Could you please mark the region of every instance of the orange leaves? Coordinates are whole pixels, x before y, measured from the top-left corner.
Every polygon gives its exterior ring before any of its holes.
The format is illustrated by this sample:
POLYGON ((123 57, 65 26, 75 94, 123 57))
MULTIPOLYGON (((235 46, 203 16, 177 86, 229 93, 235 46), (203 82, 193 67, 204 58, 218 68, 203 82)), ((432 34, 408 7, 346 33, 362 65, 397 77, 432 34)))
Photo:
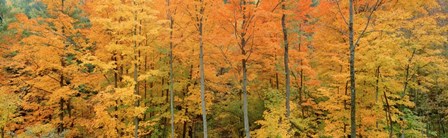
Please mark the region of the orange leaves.
MULTIPOLYGON (((19 137, 43 137, 56 131, 59 121, 64 123, 66 137, 127 137, 132 135, 134 116, 140 119, 139 136, 167 137, 169 124, 169 85, 170 41, 173 45, 175 129, 177 137, 184 131, 186 136, 197 137, 201 130, 198 126, 201 122, 201 104, 199 65, 199 40, 203 40, 206 109, 209 121, 210 137, 231 136, 237 138, 243 129, 243 114, 241 110, 243 70, 242 61, 247 60, 247 85, 249 104, 250 132, 258 137, 345 137, 349 132, 350 94, 348 56, 348 28, 345 21, 348 13, 347 2, 331 0, 287 0, 285 10, 281 9, 280 0, 246 0, 244 5, 238 0, 213 0, 193 1, 171 0, 171 6, 165 5, 166 0, 83 0, 38 0, 45 5, 45 12, 30 12, 25 5, 23 12, 7 19, 8 33, 0 33, 0 66, 0 128, 5 127, 6 132, 20 133, 19 137), (286 29, 289 47, 289 62, 291 73, 291 117, 288 121, 285 115, 285 75, 281 16, 286 13, 286 29), (167 9, 175 20, 172 28, 167 18, 167 9), (206 10, 200 11, 202 5, 206 10), (199 29, 200 22, 203 28, 199 29)), ((357 130, 362 137, 387 137, 388 128, 392 127, 395 135, 399 129, 410 134, 425 132, 423 122, 436 122, 448 113, 444 106, 448 97, 446 90, 448 68, 444 44, 448 41, 445 35, 448 29, 444 21, 447 17, 435 0, 422 2, 417 0, 401 1, 384 0, 384 5, 374 13, 372 22, 356 49, 355 67, 357 92, 357 130), (418 118, 414 116, 428 116, 425 118, 418 118)), ((375 1, 355 0, 355 38, 359 36, 367 22, 368 10, 375 1)))

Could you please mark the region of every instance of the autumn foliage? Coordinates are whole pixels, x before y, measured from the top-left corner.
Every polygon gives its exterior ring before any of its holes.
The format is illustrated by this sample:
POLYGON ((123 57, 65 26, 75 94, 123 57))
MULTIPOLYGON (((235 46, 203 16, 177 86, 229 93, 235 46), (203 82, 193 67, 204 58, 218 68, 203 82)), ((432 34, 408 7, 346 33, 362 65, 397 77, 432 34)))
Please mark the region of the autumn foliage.
POLYGON ((1 137, 208 137, 407 137, 448 137, 448 34, 448 2, 441 0, 228 0, 0 0, 0 125, 1 137))

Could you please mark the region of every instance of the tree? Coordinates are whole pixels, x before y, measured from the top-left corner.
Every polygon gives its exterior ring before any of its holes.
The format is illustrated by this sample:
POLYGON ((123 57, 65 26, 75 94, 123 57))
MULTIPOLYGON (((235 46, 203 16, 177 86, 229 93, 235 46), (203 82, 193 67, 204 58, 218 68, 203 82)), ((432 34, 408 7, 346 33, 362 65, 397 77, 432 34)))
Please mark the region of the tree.
POLYGON ((354 13, 354 9, 353 0, 349 0, 349 19, 348 23, 349 33, 349 43, 350 59, 349 57, 350 65, 350 82, 351 100, 350 105, 351 103, 351 114, 350 118, 351 122, 351 137, 354 138, 356 137, 356 97, 355 76, 355 47, 358 45, 359 41, 364 34, 371 21, 373 13, 376 11, 383 2, 383 0, 377 0, 374 4, 373 6, 369 7, 368 8, 369 15, 368 16, 367 22, 364 29, 359 35, 355 42, 354 33, 353 23, 354 13))
POLYGON ((139 137, 149 133, 154 130, 146 130, 146 127, 152 127, 156 120, 144 120, 147 109, 146 104, 140 105, 141 101, 146 102, 147 99, 142 99, 141 95, 146 98, 146 90, 141 94, 141 82, 146 82, 162 74, 159 70, 153 69, 139 69, 142 65, 146 65, 147 60, 142 60, 142 57, 150 56, 154 38, 157 38, 159 31, 162 30, 161 22, 157 19, 156 12, 151 7, 152 2, 135 0, 126 2, 120 1, 113 1, 109 3, 102 1, 93 1, 86 4, 86 9, 89 9, 90 17, 92 21, 92 32, 87 32, 92 40, 96 40, 89 43, 97 49, 86 55, 83 60, 84 64, 96 66, 93 72, 103 76, 102 82, 104 86, 95 88, 100 92, 92 98, 94 109, 96 116, 88 119, 93 120, 91 130, 103 130, 94 136, 108 136, 112 137, 129 136, 139 137), (101 12, 95 11, 93 7, 97 7, 101 12), (113 77, 113 83, 108 79, 113 77), (134 127, 129 126, 132 122, 134 127))
POLYGON ((173 138, 175 137, 174 124, 174 84, 174 78, 173 63, 174 59, 173 52, 173 44, 172 40, 173 36, 173 32, 174 20, 171 14, 170 0, 166 0, 167 8, 167 17, 169 21, 170 32, 169 37, 169 46, 170 50, 169 55, 169 78, 169 84, 170 98, 170 102, 171 120, 171 137, 173 138))
POLYGON ((286 78, 285 76, 286 97, 286 117, 289 118, 290 114, 290 102, 289 104, 290 98, 290 75, 288 63, 289 62, 288 57, 289 59, 288 50, 288 33, 286 25, 286 15, 284 10, 286 10, 286 4, 285 0, 282 0, 282 10, 283 10, 281 22, 282 22, 283 41, 284 49, 284 58, 285 74, 286 78))
POLYGON ((247 49, 248 44, 253 38, 253 34, 249 32, 249 28, 253 28, 252 23, 253 19, 255 16, 255 9, 259 6, 260 2, 261 1, 256 1, 256 2, 253 7, 249 5, 249 2, 245 0, 241 0, 238 2, 233 2, 232 5, 235 6, 233 10, 239 12, 242 19, 241 20, 241 26, 237 25, 239 21, 240 20, 234 19, 235 25, 233 26, 235 31, 235 37, 239 40, 238 45, 241 51, 242 59, 241 58, 242 67, 241 65, 242 75, 242 94, 244 123, 244 127, 245 133, 247 138, 250 138, 250 133, 248 113, 247 89, 247 62, 248 58, 252 52, 252 51, 247 49))
POLYGON ((202 114, 203 128, 204 138, 207 138, 208 131, 207 130, 207 119, 205 95, 205 84, 204 55, 204 51, 203 47, 204 43, 203 40, 203 36, 204 30, 203 32, 204 21, 206 18, 204 14, 205 10, 206 2, 205 4, 204 0, 199 0, 198 4, 193 7, 200 7, 195 9, 194 17, 191 17, 195 19, 195 25, 199 34, 199 51, 200 49, 199 56, 199 65, 200 71, 199 69, 200 75, 200 86, 201 100, 202 114))
POLYGON ((192 1, 162 0, 0 0, 0 131, 3 137, 171 137, 249 137, 368 137, 447 137, 446 121, 448 101, 448 66, 446 2, 435 0, 420 1, 374 0, 325 1, 311 0, 196 0, 192 1))

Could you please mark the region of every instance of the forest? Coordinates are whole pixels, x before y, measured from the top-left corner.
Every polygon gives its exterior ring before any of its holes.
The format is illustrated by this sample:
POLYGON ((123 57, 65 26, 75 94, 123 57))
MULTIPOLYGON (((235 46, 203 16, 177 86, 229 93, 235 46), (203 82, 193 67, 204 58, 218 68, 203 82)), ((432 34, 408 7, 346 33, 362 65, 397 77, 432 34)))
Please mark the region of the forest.
POLYGON ((443 138, 448 136, 448 0, 0 0, 0 124, 1 138, 64 137, 75 138, 114 137, 155 138, 161 137, 182 138, 290 138, 426 138, 443 138))

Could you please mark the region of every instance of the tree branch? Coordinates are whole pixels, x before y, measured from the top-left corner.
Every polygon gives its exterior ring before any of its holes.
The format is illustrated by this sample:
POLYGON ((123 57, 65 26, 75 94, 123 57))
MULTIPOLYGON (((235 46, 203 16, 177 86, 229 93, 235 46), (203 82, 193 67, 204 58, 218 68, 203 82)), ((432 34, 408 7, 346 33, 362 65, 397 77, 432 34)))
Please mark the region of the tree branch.
POLYGON ((359 36, 358 37, 355 43, 355 48, 358 45, 360 40, 364 35, 371 21, 373 13, 375 12, 383 1, 384 0, 377 0, 375 4, 372 8, 372 10, 371 10, 367 20, 367 22, 363 30, 359 36))
POLYGON ((342 13, 342 11, 339 4, 339 1, 336 1, 337 7, 338 7, 338 11, 343 19, 343 20, 347 26, 349 25, 346 18, 345 17, 342 13))

